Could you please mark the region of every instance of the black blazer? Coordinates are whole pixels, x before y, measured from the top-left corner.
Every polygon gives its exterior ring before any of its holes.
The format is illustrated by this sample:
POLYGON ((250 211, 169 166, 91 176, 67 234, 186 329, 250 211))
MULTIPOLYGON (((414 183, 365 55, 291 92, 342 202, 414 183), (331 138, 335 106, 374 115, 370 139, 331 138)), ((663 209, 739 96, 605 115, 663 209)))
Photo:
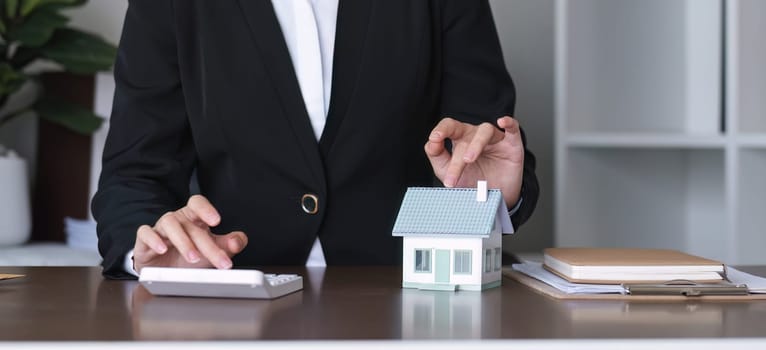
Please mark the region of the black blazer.
MULTIPOLYGON (((327 264, 401 264, 401 241, 390 234, 406 186, 432 186, 435 178, 423 150, 429 132, 444 115, 475 124, 513 114, 515 95, 513 84, 505 68, 489 4, 486 0, 340 0, 338 18, 331 103, 325 129, 319 143, 315 139, 279 23, 269 0, 131 0, 129 5, 115 68, 116 89, 110 131, 104 153, 99 189, 93 201, 105 276, 117 278, 128 277, 122 270, 124 255, 133 247, 138 226, 155 223, 163 213, 181 208, 188 199, 190 177, 196 168, 200 191, 219 209, 223 219, 216 233, 244 230, 251 240, 245 250, 233 259, 236 266, 304 264, 316 237, 320 236, 327 264), (301 209, 301 197, 309 192, 319 197, 319 213, 308 215, 301 209)), ((517 227, 530 216, 539 195, 533 154, 526 152, 522 207, 512 218, 517 227)))

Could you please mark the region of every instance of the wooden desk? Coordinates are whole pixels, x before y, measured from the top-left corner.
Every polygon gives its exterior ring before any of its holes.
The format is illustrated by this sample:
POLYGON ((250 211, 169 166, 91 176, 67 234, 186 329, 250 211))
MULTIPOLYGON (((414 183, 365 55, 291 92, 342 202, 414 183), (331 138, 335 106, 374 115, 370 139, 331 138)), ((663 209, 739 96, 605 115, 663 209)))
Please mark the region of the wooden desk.
MULTIPOLYGON (((504 279, 502 287, 481 293, 404 290, 400 288, 400 269, 391 267, 333 267, 326 269, 284 268, 264 268, 265 272, 299 273, 305 277, 304 291, 271 301, 152 297, 136 281, 109 281, 101 277, 99 268, 77 267, 45 267, 0 268, 0 273, 26 273, 26 278, 0 282, 0 340, 162 340, 277 339, 281 340, 314 339, 356 340, 365 339, 490 339, 574 338, 766 337, 766 302, 704 303, 691 301, 684 303, 655 303, 584 301, 558 301, 536 293, 510 279, 504 279)), ((764 275, 766 267, 742 269, 764 275)))

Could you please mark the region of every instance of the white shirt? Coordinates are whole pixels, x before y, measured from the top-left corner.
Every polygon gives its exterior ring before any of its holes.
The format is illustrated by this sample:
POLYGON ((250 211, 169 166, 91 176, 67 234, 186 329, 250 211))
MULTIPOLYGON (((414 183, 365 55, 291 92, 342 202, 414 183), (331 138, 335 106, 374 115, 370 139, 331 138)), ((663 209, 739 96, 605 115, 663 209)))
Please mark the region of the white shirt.
MULTIPOLYGON (((318 141, 322 135, 329 107, 331 93, 335 38, 338 4, 339 0, 272 0, 272 4, 286 43, 315 136, 318 141)), ((317 237, 305 266, 326 266, 325 260, 319 239, 317 237)), ((133 249, 126 256, 124 264, 124 270, 138 276, 133 266, 133 249)))
MULTIPOLYGON (((316 139, 319 140, 323 131, 329 108, 332 85, 332 79, 337 13, 339 0, 272 0, 273 7, 280 24, 292 61, 304 101, 316 139)), ((317 237, 305 266, 327 266, 319 239, 317 237)))
POLYGON ((329 108, 332 84, 333 63, 338 4, 338 0, 272 0, 273 7, 280 24, 300 87, 308 114, 317 140, 321 137, 329 108))

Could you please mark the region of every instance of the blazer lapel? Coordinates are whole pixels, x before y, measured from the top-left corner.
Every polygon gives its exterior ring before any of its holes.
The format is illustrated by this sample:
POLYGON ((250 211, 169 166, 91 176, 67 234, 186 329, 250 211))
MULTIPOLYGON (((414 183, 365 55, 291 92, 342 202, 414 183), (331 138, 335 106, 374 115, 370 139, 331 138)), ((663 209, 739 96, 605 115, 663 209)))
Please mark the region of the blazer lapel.
POLYGON ((373 5, 373 0, 340 0, 337 19, 331 99, 327 120, 320 141, 320 148, 322 155, 327 156, 337 135, 343 120, 346 115, 355 88, 363 53, 373 5))
POLYGON ((316 139, 305 106, 292 62, 277 18, 270 0, 238 0, 241 8, 250 28, 254 42, 265 64, 273 85, 279 95, 284 112, 300 146, 303 151, 305 159, 309 166, 315 179, 323 186, 320 190, 325 191, 325 183, 324 170, 316 139))

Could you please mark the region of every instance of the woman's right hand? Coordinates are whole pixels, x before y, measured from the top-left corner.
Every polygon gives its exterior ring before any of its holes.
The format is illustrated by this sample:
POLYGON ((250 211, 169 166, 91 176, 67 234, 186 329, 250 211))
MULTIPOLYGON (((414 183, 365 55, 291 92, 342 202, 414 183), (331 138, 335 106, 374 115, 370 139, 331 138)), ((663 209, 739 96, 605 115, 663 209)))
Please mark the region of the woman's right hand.
POLYGON ((223 235, 215 235, 209 229, 218 225, 221 220, 220 214, 204 196, 194 195, 189 200, 185 206, 175 211, 164 214, 153 227, 145 225, 138 228, 136 242, 134 248, 134 268, 139 274, 143 267, 149 266, 168 267, 214 267, 220 269, 230 269, 233 265, 231 257, 242 251, 248 242, 247 236, 242 231, 236 231, 223 235))

